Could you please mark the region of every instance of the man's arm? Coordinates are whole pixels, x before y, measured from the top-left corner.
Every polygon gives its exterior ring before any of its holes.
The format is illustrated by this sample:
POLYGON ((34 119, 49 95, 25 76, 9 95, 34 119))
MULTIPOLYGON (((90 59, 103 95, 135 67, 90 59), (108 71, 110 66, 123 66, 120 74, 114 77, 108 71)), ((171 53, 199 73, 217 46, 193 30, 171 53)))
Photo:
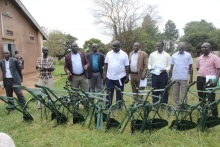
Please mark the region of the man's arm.
POLYGON ((171 64, 169 72, 169 77, 168 77, 170 81, 171 76, 172 78, 173 66, 175 65, 171 64))
POLYGON ((104 64, 103 77, 104 82, 106 79, 108 66, 108 63, 106 63, 104 64))
POLYGON ((190 64, 189 67, 189 71, 190 77, 189 84, 192 83, 193 79, 193 73, 192 64, 190 64))
POLYGON ((148 57, 147 53, 144 53, 144 59, 143 64, 144 64, 142 73, 141 78, 143 81, 146 77, 146 76, 148 68, 148 57))
POLYGON ((127 84, 129 81, 129 65, 127 66, 125 66, 126 76, 126 78, 124 84, 127 84))

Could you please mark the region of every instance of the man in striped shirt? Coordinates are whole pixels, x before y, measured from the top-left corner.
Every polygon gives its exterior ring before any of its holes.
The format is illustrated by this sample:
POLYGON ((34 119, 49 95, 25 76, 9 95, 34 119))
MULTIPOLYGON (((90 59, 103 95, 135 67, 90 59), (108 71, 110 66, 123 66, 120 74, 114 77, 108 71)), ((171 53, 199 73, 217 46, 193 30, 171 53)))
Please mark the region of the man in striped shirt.
MULTIPOLYGON (((196 63, 196 67, 198 72, 197 73, 197 90, 203 90, 203 86, 205 85, 206 81, 206 77, 207 75, 211 75, 216 76, 216 78, 213 83, 212 81, 209 85, 211 87, 215 87, 217 84, 220 74, 220 61, 219 57, 210 52, 211 48, 211 47, 210 43, 206 43, 208 42, 204 43, 203 44, 201 48, 201 52, 204 54, 197 59, 196 63)), ((217 117, 218 115, 217 106, 214 106, 214 108, 212 111, 212 115, 217 117)), ((215 101, 215 95, 213 92, 208 98, 209 101, 211 102, 215 101)), ((206 93, 198 92, 198 97, 199 95, 200 100, 206 96, 206 93)))
MULTIPOLYGON (((53 89, 54 84, 53 79, 52 73, 55 69, 55 67, 53 67, 53 57, 48 56, 48 53, 49 51, 47 47, 43 47, 42 49, 43 55, 43 57, 39 57, 37 61, 36 69, 39 71, 40 71, 39 79, 38 81, 38 85, 45 86, 47 85, 48 88, 53 89)), ((38 100, 38 103, 37 108, 40 109, 41 109, 41 104, 38 100)))

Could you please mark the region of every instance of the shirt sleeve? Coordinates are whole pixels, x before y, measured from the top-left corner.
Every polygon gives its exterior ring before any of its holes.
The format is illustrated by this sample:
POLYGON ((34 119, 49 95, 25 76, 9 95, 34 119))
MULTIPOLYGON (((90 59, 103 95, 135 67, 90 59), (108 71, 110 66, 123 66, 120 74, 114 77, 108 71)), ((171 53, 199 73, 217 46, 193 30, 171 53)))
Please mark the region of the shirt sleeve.
POLYGON ((195 67, 198 68, 199 68, 199 57, 196 61, 195 67))
POLYGON ((129 65, 129 61, 128 56, 125 52, 125 66, 128 66, 129 65))
POLYGON ((107 52, 107 55, 106 55, 104 63, 108 63, 108 58, 109 54, 107 52))
POLYGON ((219 57, 215 56, 214 64, 216 69, 219 68, 220 68, 220 61, 219 57))
POLYGON ((152 69, 152 65, 151 67, 152 61, 152 54, 150 54, 148 62, 148 69, 152 69))
POLYGON ((189 65, 192 64, 193 64, 193 60, 191 55, 189 55, 189 65))
POLYGON ((167 72, 168 70, 169 72, 171 65, 171 57, 168 53, 167 55, 167 59, 168 57, 167 62, 167 67, 165 68, 167 72))

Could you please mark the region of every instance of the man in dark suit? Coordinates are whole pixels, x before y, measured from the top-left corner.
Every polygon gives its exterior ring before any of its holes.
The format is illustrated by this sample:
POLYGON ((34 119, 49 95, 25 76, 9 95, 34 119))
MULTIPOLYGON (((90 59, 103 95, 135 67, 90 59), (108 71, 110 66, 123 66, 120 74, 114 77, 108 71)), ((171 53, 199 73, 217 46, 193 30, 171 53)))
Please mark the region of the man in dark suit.
MULTIPOLYGON (((69 81, 71 81, 71 83, 72 87, 77 88, 81 87, 84 91, 88 92, 89 91, 88 76, 87 67, 89 66, 89 62, 85 54, 85 53, 78 51, 78 45, 77 43, 73 43, 71 44, 72 52, 68 54, 65 56, 65 60, 64 71, 67 73, 69 81)), ((87 105, 84 105, 85 108, 88 108, 87 105)))
MULTIPOLYGON (((19 66, 18 60, 14 58, 8 57, 10 56, 10 52, 7 50, 5 51, 3 51, 4 60, 3 58, 0 62, 0 66, 3 74, 3 84, 6 90, 6 93, 7 97, 13 97, 13 90, 17 96, 19 102, 21 106, 24 106, 26 102, 26 101, 23 95, 21 90, 18 88, 13 88, 13 85, 21 85, 21 78, 19 74, 20 67, 19 66)), ((11 105, 14 105, 12 102, 11 105)))
POLYGON ((90 64, 90 66, 88 68, 88 76, 90 83, 90 90, 91 92, 95 92, 95 88, 97 92, 101 92, 103 89, 103 73, 104 59, 104 55, 101 53, 97 51, 98 47, 99 46, 95 43, 93 43, 92 46, 92 51, 94 51, 87 54, 87 58, 90 64))

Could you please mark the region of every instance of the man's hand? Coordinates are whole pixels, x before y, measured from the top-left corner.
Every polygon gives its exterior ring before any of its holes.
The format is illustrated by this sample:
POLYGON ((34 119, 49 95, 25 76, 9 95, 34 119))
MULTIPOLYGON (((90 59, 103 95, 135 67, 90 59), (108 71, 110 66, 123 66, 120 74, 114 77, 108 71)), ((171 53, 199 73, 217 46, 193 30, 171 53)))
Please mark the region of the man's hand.
POLYGON ((189 81, 189 84, 191 84, 193 80, 191 78, 189 81))
POLYGON ((126 78, 124 82, 124 84, 127 84, 129 81, 129 77, 126 76, 126 78))
POLYGON ((68 74, 68 78, 69 77, 73 75, 69 72, 71 71, 66 71, 66 73, 68 74))
POLYGON ((87 70, 87 67, 89 66, 85 65, 84 68, 84 70, 87 70))
POLYGON ((161 73, 166 72, 166 69, 162 69, 164 70, 161 70, 161 73))
POLYGON ((217 83, 218 82, 211 82, 209 85, 209 86, 216 87, 217 83))
POLYGON ((141 75, 141 80, 143 80, 147 77, 142 76, 141 75))
POLYGON ((39 66, 36 66, 36 70, 40 69, 39 68, 39 66))

